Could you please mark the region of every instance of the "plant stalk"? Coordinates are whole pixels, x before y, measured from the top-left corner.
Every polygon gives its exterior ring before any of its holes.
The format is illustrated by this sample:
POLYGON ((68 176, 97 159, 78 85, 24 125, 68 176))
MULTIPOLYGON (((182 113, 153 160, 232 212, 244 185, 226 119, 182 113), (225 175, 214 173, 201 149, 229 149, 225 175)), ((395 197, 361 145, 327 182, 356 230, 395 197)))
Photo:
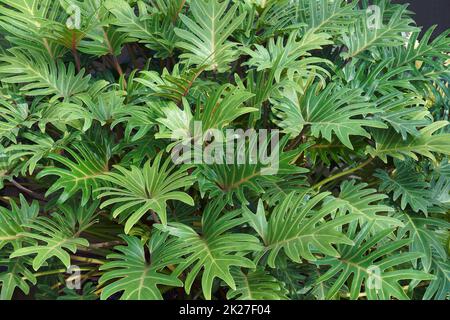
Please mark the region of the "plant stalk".
POLYGON ((314 189, 320 190, 321 187, 337 179, 350 174, 354 172, 358 171, 370 164, 374 159, 375 158, 371 158, 366 161, 358 166, 354 168, 346 170, 337 174, 327 178, 314 185, 311 189, 316 190, 314 189))

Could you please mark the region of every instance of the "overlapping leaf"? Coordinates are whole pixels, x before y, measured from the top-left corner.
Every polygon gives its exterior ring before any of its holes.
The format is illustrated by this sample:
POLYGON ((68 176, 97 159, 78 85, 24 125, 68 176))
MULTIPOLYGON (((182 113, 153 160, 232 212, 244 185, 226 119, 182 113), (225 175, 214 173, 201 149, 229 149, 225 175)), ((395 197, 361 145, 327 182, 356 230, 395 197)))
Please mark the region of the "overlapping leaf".
POLYGON ((190 63, 199 66, 208 66, 206 70, 215 70, 222 72, 228 69, 228 64, 236 59, 236 55, 235 44, 227 39, 239 25, 243 21, 244 15, 237 15, 237 4, 228 8, 229 1, 209 0, 203 1, 195 1, 191 3, 190 11, 192 12, 193 19, 183 14, 179 15, 181 20, 188 30, 176 28, 175 33, 181 40, 177 42, 177 46, 187 51, 179 57, 190 63))
POLYGON ((243 233, 230 232, 231 229, 240 225, 247 220, 242 218, 239 210, 231 212, 223 212, 225 205, 217 201, 213 201, 206 209, 203 213, 202 220, 202 232, 200 234, 189 226, 179 223, 171 223, 164 229, 184 243, 184 253, 186 256, 183 261, 177 268, 179 271, 189 269, 185 282, 185 290, 189 293, 192 287, 194 281, 202 270, 201 285, 203 293, 206 299, 211 299, 212 288, 215 278, 219 278, 225 282, 231 289, 236 290, 236 281, 231 271, 231 267, 255 268, 254 262, 245 256, 249 253, 259 251, 261 247, 257 238, 251 235, 243 233))
POLYGON ((412 252, 399 252, 400 249, 410 243, 410 239, 405 239, 393 241, 385 241, 385 239, 394 229, 387 229, 380 232, 372 237, 367 238, 367 233, 371 226, 369 225, 354 237, 354 246, 339 246, 339 257, 328 258, 324 258, 317 261, 318 265, 326 265, 330 266, 327 272, 316 281, 319 283, 326 280, 335 275, 339 276, 327 294, 328 298, 334 295, 344 284, 348 282, 350 294, 350 299, 357 299, 363 291, 369 300, 375 300, 379 299, 386 300, 393 298, 404 300, 410 300, 404 291, 399 282, 405 280, 430 280, 435 278, 433 276, 422 271, 411 269, 402 269, 401 265, 408 263, 420 257, 422 253, 412 252), (370 249, 376 245, 375 251, 370 249))

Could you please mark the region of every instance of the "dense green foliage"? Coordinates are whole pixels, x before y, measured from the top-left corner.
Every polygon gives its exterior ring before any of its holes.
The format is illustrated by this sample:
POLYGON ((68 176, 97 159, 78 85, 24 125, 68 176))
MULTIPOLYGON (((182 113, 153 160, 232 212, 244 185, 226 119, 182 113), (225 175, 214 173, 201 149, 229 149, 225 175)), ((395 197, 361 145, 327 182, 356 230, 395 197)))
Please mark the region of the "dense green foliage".
POLYGON ((415 25, 408 7, 385 0, 365 1, 319 0, 0 0, 0 298, 82 299, 449 299, 450 290, 450 178, 449 73, 450 31, 438 36, 415 25), (205 148, 212 142, 197 136, 193 125, 201 121, 203 131, 235 129, 280 129, 278 170, 267 175, 267 163, 176 163, 170 152, 192 139, 205 148), (77 265, 80 274, 65 271, 77 265), (66 286, 77 281, 81 287, 66 286))

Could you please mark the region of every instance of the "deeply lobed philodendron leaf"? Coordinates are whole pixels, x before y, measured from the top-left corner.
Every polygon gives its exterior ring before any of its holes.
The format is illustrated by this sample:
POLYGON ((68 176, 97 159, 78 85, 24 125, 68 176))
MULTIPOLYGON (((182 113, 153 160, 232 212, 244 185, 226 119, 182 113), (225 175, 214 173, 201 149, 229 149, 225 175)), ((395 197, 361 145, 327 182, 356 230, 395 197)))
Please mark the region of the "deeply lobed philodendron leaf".
POLYGON ((182 241, 183 249, 185 257, 178 267, 179 271, 189 269, 185 282, 185 289, 189 294, 193 283, 198 274, 202 269, 201 284, 203 293, 206 299, 211 299, 211 291, 215 278, 220 278, 230 287, 235 290, 236 286, 235 280, 231 272, 232 267, 241 267, 254 269, 255 263, 247 257, 246 254, 261 250, 258 239, 251 235, 242 233, 233 233, 229 230, 240 225, 247 220, 241 217, 240 211, 227 212, 220 216, 225 205, 214 200, 206 209, 202 217, 202 231, 200 235, 192 228, 180 223, 173 223, 166 227, 160 228, 166 230, 172 235, 182 241))
POLYGON ((441 133, 439 130, 448 126, 448 121, 437 121, 421 129, 417 136, 409 136, 406 140, 392 130, 378 130, 374 133, 374 137, 376 144, 375 148, 371 147, 367 148, 368 153, 381 159, 385 162, 387 162, 387 156, 403 160, 408 157, 418 160, 417 154, 435 160, 434 153, 450 155, 450 134, 445 132, 441 133))
POLYGON ((175 32, 181 40, 177 42, 177 46, 188 52, 182 54, 179 58, 186 59, 190 64, 199 65, 205 65, 210 70, 215 70, 222 72, 228 70, 228 64, 236 59, 236 55, 235 44, 227 39, 243 20, 244 15, 237 15, 237 3, 228 9, 229 1, 206 0, 191 3, 191 11, 194 19, 182 14, 180 18, 187 29, 176 28, 175 32))
POLYGON ((99 148, 91 148, 87 145, 82 144, 75 147, 75 150, 67 149, 65 150, 74 158, 75 162, 59 154, 50 154, 48 157, 66 166, 69 170, 61 168, 48 166, 37 175, 38 178, 54 175, 59 176, 59 179, 48 189, 47 194, 48 195, 60 189, 64 189, 58 200, 62 203, 74 195, 76 192, 81 191, 82 195, 81 205, 85 205, 91 196, 99 187, 100 176, 109 170, 108 166, 109 158, 108 150, 103 150, 99 148))
POLYGON ((354 180, 342 182, 341 189, 339 196, 335 201, 341 202, 342 206, 339 210, 339 214, 344 214, 347 212, 359 216, 358 221, 362 226, 366 223, 371 223, 374 229, 373 232, 375 233, 381 230, 395 226, 404 226, 400 220, 390 216, 395 209, 380 203, 380 201, 389 197, 385 195, 376 193, 375 189, 366 188, 368 184, 357 184, 354 180))
POLYGON ((29 268, 29 266, 31 263, 30 259, 24 258, 23 257, 12 259, 10 257, 1 255, 0 258, 0 266, 5 269, 3 272, 0 272, 0 283, 2 284, 0 292, 0 300, 8 300, 12 299, 14 293, 17 287, 24 293, 28 294, 30 290, 30 284, 35 285, 37 280, 33 273, 29 268))
POLYGON ((378 121, 371 119, 364 119, 364 116, 379 112, 376 108, 361 95, 361 91, 344 88, 336 88, 333 84, 323 90, 319 90, 319 86, 313 86, 308 89, 305 95, 298 96, 293 90, 285 92, 285 97, 276 105, 276 109, 279 113, 281 119, 280 126, 288 133, 295 137, 302 133, 305 126, 310 126, 311 135, 318 137, 322 137, 329 141, 332 139, 332 135, 336 135, 339 140, 349 149, 354 149, 349 138, 355 135, 359 136, 370 137, 370 135, 363 127, 385 128, 384 124, 378 121))
POLYGON ((38 217, 30 223, 24 225, 29 231, 20 233, 19 235, 26 238, 26 242, 29 242, 30 244, 14 251, 11 255, 10 258, 32 255, 35 255, 32 265, 34 270, 40 269, 48 259, 55 257, 59 259, 67 269, 70 265, 70 256, 68 252, 76 253, 78 246, 89 246, 89 243, 86 239, 80 238, 64 225, 45 217, 38 217))
POLYGON ((282 300, 287 299, 286 295, 287 291, 284 287, 284 284, 266 272, 262 270, 250 271, 246 274, 240 270, 235 270, 233 273, 236 283, 236 290, 229 291, 226 298, 231 299, 236 298, 239 300, 282 300))
POLYGON ((167 224, 166 205, 167 200, 177 200, 190 205, 194 204, 192 198, 184 192, 176 190, 191 186, 195 177, 193 176, 188 176, 186 170, 176 170, 175 167, 169 167, 171 160, 170 158, 161 163, 162 152, 151 162, 147 162, 142 169, 132 166, 130 170, 117 165, 115 168, 120 173, 111 172, 100 178, 120 187, 104 187, 100 189, 101 193, 98 198, 112 197, 102 203, 101 208, 114 204, 122 204, 113 211, 113 216, 116 217, 122 214, 129 216, 125 225, 125 232, 128 233, 135 224, 148 212, 153 211, 156 213, 163 224, 167 224))
POLYGON ((339 205, 338 201, 330 201, 322 203, 330 194, 325 192, 318 195, 308 200, 302 198, 294 193, 289 194, 284 201, 275 207, 268 221, 266 221, 260 207, 257 213, 257 217, 254 217, 251 212, 245 211, 246 216, 253 221, 252 226, 256 230, 263 240, 265 247, 264 252, 268 252, 268 263, 273 269, 276 265, 276 259, 282 250, 293 262, 300 262, 302 258, 307 260, 314 261, 317 259, 312 252, 318 252, 334 256, 340 256, 332 244, 346 243, 350 245, 354 242, 337 229, 357 218, 356 215, 348 214, 343 216, 337 217, 330 221, 326 221, 325 217, 329 216, 335 213, 339 205))
POLYGON ((20 208, 15 202, 11 201, 11 210, 7 210, 6 208, 0 208, 0 250, 8 244, 17 249, 21 247, 23 240, 22 233, 26 231, 24 225, 30 222, 35 218, 36 218, 39 212, 39 205, 35 200, 30 206, 26 201, 25 197, 21 194, 20 197, 20 208))

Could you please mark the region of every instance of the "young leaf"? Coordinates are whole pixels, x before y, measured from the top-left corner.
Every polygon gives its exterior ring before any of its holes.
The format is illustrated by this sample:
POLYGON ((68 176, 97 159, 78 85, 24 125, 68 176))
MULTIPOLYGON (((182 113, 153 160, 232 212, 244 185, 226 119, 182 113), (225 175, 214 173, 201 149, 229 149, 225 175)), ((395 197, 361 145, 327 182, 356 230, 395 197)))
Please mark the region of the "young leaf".
POLYGON ((200 66, 206 65, 208 70, 215 70, 219 72, 225 72, 229 67, 229 63, 235 61, 237 54, 235 44, 228 39, 235 29, 240 25, 244 18, 244 14, 238 15, 237 10, 238 4, 235 4, 228 9, 229 1, 208 0, 202 1, 192 1, 190 4, 190 10, 193 16, 193 19, 181 13, 179 18, 188 29, 175 28, 176 35, 182 40, 177 42, 177 46, 186 51, 188 51, 179 56, 188 63, 200 66))
POLYGON ((102 209, 112 204, 120 204, 113 211, 114 217, 124 214, 128 216, 124 232, 128 234, 131 229, 145 214, 153 211, 156 213, 163 224, 167 224, 167 218, 166 209, 168 200, 177 200, 190 205, 194 205, 193 199, 186 193, 178 190, 193 185, 195 177, 191 175, 189 176, 185 170, 177 169, 173 166, 169 168, 170 163, 172 159, 168 158, 161 166, 162 151, 155 158, 152 162, 147 162, 142 169, 132 166, 130 170, 118 165, 113 167, 119 172, 110 172, 100 178, 113 184, 113 186, 99 188, 100 193, 98 198, 111 197, 100 204, 102 209))
POLYGON ((217 200, 210 203, 203 213, 202 220, 202 233, 198 234, 195 230, 190 227, 180 223, 170 223, 167 227, 159 226, 160 229, 166 230, 172 235, 178 238, 184 245, 184 253, 186 256, 183 261, 177 268, 180 272, 187 269, 189 270, 185 282, 185 288, 187 293, 191 292, 192 285, 202 269, 201 284, 203 293, 206 299, 210 300, 212 296, 212 287, 215 278, 220 278, 230 287, 236 291, 236 282, 231 271, 231 267, 255 268, 255 264, 248 258, 245 255, 251 252, 255 252, 261 249, 258 239, 251 235, 242 233, 230 232, 232 228, 243 224, 247 219, 240 217, 241 212, 238 210, 221 214, 224 208, 224 204, 217 200))
POLYGON ((436 121, 421 129, 417 136, 409 136, 405 141, 401 135, 392 130, 377 130, 373 132, 373 138, 375 141, 375 147, 367 146, 367 152, 373 157, 378 157, 386 163, 387 161, 387 156, 403 160, 407 157, 418 160, 417 154, 419 154, 429 158, 434 161, 435 159, 434 153, 450 155, 450 133, 440 133, 439 130, 448 126, 448 121, 436 121))
POLYGON ((92 193, 95 192, 100 185, 100 176, 109 170, 108 165, 110 154, 103 148, 93 148, 85 144, 80 144, 71 149, 67 148, 63 149, 76 161, 73 161, 59 154, 51 154, 47 157, 52 159, 66 166, 68 169, 53 167, 47 167, 36 175, 38 179, 48 176, 53 175, 59 176, 59 178, 47 191, 46 195, 49 195, 63 188, 63 191, 58 199, 58 203, 63 203, 79 191, 81 191, 82 195, 81 205, 85 205, 90 198, 92 193))

